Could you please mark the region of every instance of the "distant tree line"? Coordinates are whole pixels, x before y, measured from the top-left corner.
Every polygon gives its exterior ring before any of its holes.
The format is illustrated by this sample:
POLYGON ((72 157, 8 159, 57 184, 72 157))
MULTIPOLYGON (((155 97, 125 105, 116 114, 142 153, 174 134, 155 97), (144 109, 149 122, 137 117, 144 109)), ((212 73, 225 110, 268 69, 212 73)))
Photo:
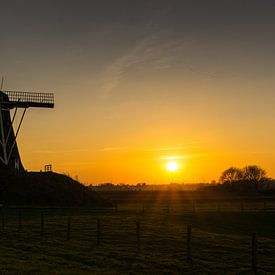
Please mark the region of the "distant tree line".
POLYGON ((139 183, 135 185, 132 185, 123 183, 115 184, 111 183, 107 182, 109 183, 103 183, 99 185, 90 185, 89 188, 95 191, 138 191, 142 189, 146 186, 146 183, 139 183))
POLYGON ((231 167, 225 170, 221 175, 220 179, 220 183, 233 189, 246 190, 251 190, 256 191, 262 189, 269 183, 274 180, 267 177, 267 174, 265 170, 260 167, 256 165, 249 165, 241 169, 236 167, 231 167))
POLYGON ((104 183, 97 185, 89 185, 89 189, 96 191, 172 191, 195 190, 204 186, 205 186, 209 185, 205 183, 188 184, 190 183, 178 183, 172 182, 168 184, 148 184, 144 182, 141 183, 133 184, 118 183, 120 184, 108 183, 104 183))

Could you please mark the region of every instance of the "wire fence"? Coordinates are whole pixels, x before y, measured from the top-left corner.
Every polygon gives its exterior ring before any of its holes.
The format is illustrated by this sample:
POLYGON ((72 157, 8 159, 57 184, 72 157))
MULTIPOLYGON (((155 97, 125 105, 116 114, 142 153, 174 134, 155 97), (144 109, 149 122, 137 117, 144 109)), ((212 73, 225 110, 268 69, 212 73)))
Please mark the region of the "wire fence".
POLYGON ((245 204, 243 210, 234 204, 235 212, 229 212, 229 204, 226 209, 224 204, 219 209, 216 205, 208 205, 196 204, 195 212, 192 204, 185 205, 181 209, 175 205, 168 206, 164 204, 157 205, 142 204, 118 205, 113 209, 23 209, 2 209, 1 218, 2 222, 0 238, 0 246, 26 238, 32 246, 39 246, 39 240, 50 241, 56 245, 67 247, 69 243, 79 249, 78 255, 87 248, 94 247, 104 255, 115 254, 122 260, 127 255, 137 254, 147 256, 156 266, 158 260, 160 265, 166 262, 166 267, 181 271, 186 270, 210 272, 214 269, 220 271, 224 269, 234 272, 240 271, 263 272, 275 272, 275 241, 273 237, 262 236, 253 225, 246 227, 246 232, 236 231, 233 224, 226 224, 224 215, 228 214, 236 216, 239 223, 247 217, 251 220, 261 214, 258 218, 262 218, 262 214, 267 218, 273 218, 273 203, 265 206, 258 204, 245 204), (215 222, 206 230, 196 221, 206 219, 205 224, 211 220, 211 216, 207 216, 207 212, 219 218, 220 224, 215 222), (216 232, 215 228, 226 227, 226 233, 216 232))

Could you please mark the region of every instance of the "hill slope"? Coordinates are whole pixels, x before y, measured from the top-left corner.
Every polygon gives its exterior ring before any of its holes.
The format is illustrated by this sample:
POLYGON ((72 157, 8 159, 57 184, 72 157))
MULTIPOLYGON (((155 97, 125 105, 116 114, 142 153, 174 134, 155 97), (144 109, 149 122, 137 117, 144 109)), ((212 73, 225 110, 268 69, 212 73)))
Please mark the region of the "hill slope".
POLYGON ((32 205, 67 206, 106 206, 110 205, 107 201, 101 198, 97 193, 90 190, 83 185, 67 176, 51 172, 30 172, 22 174, 16 176, 10 175, 1 176, 0 183, 0 200, 6 205, 32 205))

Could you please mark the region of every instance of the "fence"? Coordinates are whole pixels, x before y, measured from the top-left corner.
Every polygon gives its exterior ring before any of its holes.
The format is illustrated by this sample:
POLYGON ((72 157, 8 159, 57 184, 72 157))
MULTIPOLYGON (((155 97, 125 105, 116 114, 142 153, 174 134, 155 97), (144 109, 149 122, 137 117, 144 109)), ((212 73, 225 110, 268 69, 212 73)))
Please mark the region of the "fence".
MULTIPOLYGON (((134 206, 119 205, 113 210, 90 210, 84 211, 77 209, 56 210, 42 209, 33 210, 23 209, 2 209, 2 229, 0 235, 0 248, 2 235, 8 241, 27 237, 33 245, 39 245, 39 239, 55 242, 66 247, 68 243, 75 244, 81 243, 82 247, 94 247, 98 249, 102 248, 107 251, 119 251, 122 255, 134 253, 155 257, 161 261, 164 257, 169 260, 176 259, 176 266, 192 267, 209 261, 209 267, 214 266, 220 270, 224 268, 231 268, 233 272, 240 269, 249 270, 255 273, 259 270, 269 272, 275 272, 275 241, 271 238, 262 237, 251 231, 246 234, 236 235, 215 233, 215 229, 218 225, 213 224, 210 232, 197 227, 196 221, 208 213, 215 216, 222 222, 225 214, 230 213, 224 204, 218 206, 214 204, 205 208, 200 204, 196 204, 194 212, 194 202, 180 210, 172 204, 166 205, 161 205, 154 210, 152 206, 142 203, 134 206)), ((235 212, 241 221, 245 213, 253 215, 248 218, 252 220, 257 214, 272 215, 268 218, 273 218, 274 214, 271 202, 264 208, 256 208, 252 205, 243 205, 243 209, 234 206, 235 212)))

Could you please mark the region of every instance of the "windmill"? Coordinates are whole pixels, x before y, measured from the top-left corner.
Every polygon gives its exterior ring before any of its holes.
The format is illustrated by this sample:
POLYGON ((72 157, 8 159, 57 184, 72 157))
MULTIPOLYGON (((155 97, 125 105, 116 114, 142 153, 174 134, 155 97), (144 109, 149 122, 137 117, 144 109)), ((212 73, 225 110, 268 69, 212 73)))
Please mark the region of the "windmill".
POLYGON ((0 88, 0 172, 11 172, 13 173, 24 172, 24 168, 22 164, 16 140, 25 115, 27 109, 31 107, 46 108, 54 108, 54 93, 39 93, 33 92, 11 91, 3 91, 0 88), (18 112, 17 112, 19 108, 22 108, 23 110, 17 129, 13 129, 13 125, 18 112), (13 109, 15 109, 11 120, 11 113, 9 112, 13 109))

